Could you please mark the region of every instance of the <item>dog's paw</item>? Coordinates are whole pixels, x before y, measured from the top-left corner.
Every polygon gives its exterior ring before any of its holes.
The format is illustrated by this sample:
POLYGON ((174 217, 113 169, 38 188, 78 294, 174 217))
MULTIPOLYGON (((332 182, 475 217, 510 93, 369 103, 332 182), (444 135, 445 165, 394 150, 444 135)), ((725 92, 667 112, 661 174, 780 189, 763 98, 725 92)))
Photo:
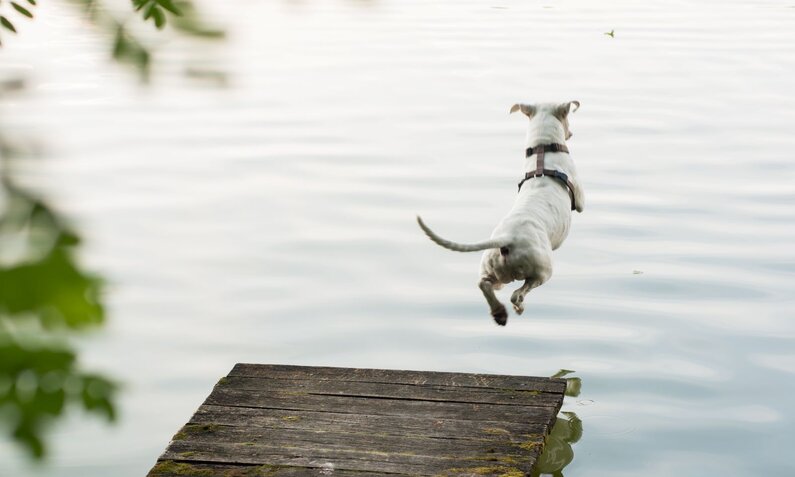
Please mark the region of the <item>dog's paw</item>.
POLYGON ((523 305, 521 303, 519 304, 514 303, 513 306, 513 308, 517 315, 521 315, 523 313, 524 309, 523 305))
POLYGON ((504 306, 500 306, 500 308, 491 313, 496 323, 501 326, 505 326, 507 324, 507 320, 508 316, 507 311, 504 306))

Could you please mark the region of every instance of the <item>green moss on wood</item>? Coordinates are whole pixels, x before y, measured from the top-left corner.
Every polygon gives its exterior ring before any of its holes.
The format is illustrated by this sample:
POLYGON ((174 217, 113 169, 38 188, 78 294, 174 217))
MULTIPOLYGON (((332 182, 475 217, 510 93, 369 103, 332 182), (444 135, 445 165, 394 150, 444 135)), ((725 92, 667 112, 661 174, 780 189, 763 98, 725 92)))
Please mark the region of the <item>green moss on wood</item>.
POLYGON ((213 476, 214 472, 210 469, 197 467, 191 464, 177 462, 169 460, 165 460, 157 463, 150 474, 151 477, 174 475, 181 476, 201 477, 208 476, 213 476))
POLYGON ((174 436, 173 440, 183 440, 188 439, 191 435, 206 434, 212 434, 218 431, 221 426, 217 424, 187 424, 174 436))
POLYGON ((474 467, 449 469, 442 473, 441 476, 452 476, 464 474, 465 475, 496 475, 499 477, 525 477, 526 473, 515 467, 498 465, 496 466, 492 466, 474 467))
POLYGON ((537 390, 526 390, 504 389, 500 389, 501 393, 508 396, 512 398, 533 398, 543 393, 537 390))
POLYGON ((186 426, 185 425, 185 430, 190 434, 211 433, 215 433, 220 429, 220 425, 216 424, 191 424, 186 426))
POLYGON ((527 441, 520 443, 514 445, 524 450, 533 451, 539 449, 543 446, 543 442, 541 441, 529 440, 531 441, 527 441))
POLYGON ((499 477, 525 477, 526 473, 516 468, 510 468, 505 472, 499 475, 499 477))
POLYGON ((541 391, 535 390, 520 390, 519 393, 525 395, 529 395, 536 396, 541 394, 541 391))
POLYGON ((466 458, 465 460, 472 461, 494 462, 494 463, 515 465, 520 463, 520 461, 517 457, 513 456, 492 455, 488 456, 478 456, 466 458))
POLYGON ((483 432, 489 434, 493 435, 510 434, 510 432, 504 429, 493 427, 483 428, 483 432))

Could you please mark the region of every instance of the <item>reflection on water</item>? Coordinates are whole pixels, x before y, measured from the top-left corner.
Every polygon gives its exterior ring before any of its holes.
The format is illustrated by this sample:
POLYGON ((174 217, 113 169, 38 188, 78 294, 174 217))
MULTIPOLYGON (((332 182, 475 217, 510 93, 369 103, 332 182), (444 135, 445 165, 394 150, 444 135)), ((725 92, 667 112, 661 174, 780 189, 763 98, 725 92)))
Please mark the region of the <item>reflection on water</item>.
MULTIPOLYGON (((545 439, 545 445, 542 453, 539 457, 533 477, 539 477, 549 475, 556 477, 563 477, 563 469, 573 461, 574 457, 573 445, 581 439, 583 432, 582 422, 575 412, 563 411, 559 415, 549 434, 545 439)), ((551 377, 556 378, 566 378, 566 384, 565 397, 575 398, 580 396, 583 381, 578 377, 565 377, 575 371, 562 369, 551 377)))
POLYGON ((545 440, 545 447, 537 463, 536 471, 533 473, 533 477, 550 475, 554 477, 563 477, 563 469, 573 461, 574 455, 573 445, 581 439, 583 431, 582 422, 574 412, 564 411, 558 418, 551 431, 545 440))

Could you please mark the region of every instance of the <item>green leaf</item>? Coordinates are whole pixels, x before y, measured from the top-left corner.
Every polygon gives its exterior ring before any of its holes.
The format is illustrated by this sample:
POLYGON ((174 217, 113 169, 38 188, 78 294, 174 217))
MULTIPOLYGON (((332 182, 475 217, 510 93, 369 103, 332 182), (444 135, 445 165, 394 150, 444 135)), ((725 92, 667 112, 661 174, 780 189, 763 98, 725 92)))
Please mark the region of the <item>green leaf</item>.
POLYGON ((179 9, 173 2, 172 0, 156 0, 159 5, 165 9, 176 15, 182 15, 182 13, 179 9))
POLYGON ((0 16, 0 24, 7 29, 15 33, 17 32, 17 31, 13 24, 4 16, 0 16))
POLYGON ((28 3, 34 6, 36 6, 37 5, 36 0, 27 0, 28 3))
POLYGON ((33 18, 33 14, 28 10, 17 3, 15 2, 11 2, 12 7, 20 13, 25 16, 32 19, 33 18))
POLYGON ((143 18, 144 20, 148 20, 149 18, 153 16, 154 12, 157 8, 156 4, 152 3, 151 3, 144 9, 143 18))
POLYGON ((156 7, 153 11, 153 15, 156 27, 161 30, 165 25, 166 23, 166 19, 165 15, 161 9, 157 8, 156 7))
POLYGON ((5 186, 9 207, 0 217, 1 232, 0 241, 22 242, 27 253, 23 261, 10 265, 0 264, 0 318, 7 316, 38 316, 42 328, 59 328, 80 329, 101 323, 104 318, 104 310, 101 304, 102 281, 97 277, 82 270, 72 251, 79 243, 79 238, 47 204, 7 181, 5 186))
POLYGON ((122 63, 127 63, 132 65, 138 69, 141 74, 141 78, 145 81, 147 81, 151 64, 151 53, 133 37, 127 35, 125 30, 122 24, 117 24, 116 29, 113 51, 113 58, 122 63))
POLYGON ((124 33, 124 29, 120 26, 116 31, 114 42, 112 50, 112 55, 114 59, 119 60, 121 59, 124 53, 125 48, 124 41, 125 43, 124 33))
POLYGON ((218 29, 197 24, 193 22, 174 20, 172 23, 175 28, 176 29, 186 34, 199 38, 211 40, 216 40, 225 38, 226 34, 225 31, 218 29))

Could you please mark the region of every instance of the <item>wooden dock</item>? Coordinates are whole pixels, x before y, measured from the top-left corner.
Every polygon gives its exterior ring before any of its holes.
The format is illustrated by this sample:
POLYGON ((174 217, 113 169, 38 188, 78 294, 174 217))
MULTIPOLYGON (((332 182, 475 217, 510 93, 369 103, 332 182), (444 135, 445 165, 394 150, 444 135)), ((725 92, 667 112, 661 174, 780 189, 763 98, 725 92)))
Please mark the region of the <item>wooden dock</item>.
POLYGON ((189 422, 177 433, 148 476, 153 477, 213 476, 234 477, 328 475, 347 477, 398 475, 427 476, 491 476, 514 477, 530 475, 563 401, 566 381, 562 379, 496 375, 273 365, 237 364, 226 378, 222 378, 189 422))

